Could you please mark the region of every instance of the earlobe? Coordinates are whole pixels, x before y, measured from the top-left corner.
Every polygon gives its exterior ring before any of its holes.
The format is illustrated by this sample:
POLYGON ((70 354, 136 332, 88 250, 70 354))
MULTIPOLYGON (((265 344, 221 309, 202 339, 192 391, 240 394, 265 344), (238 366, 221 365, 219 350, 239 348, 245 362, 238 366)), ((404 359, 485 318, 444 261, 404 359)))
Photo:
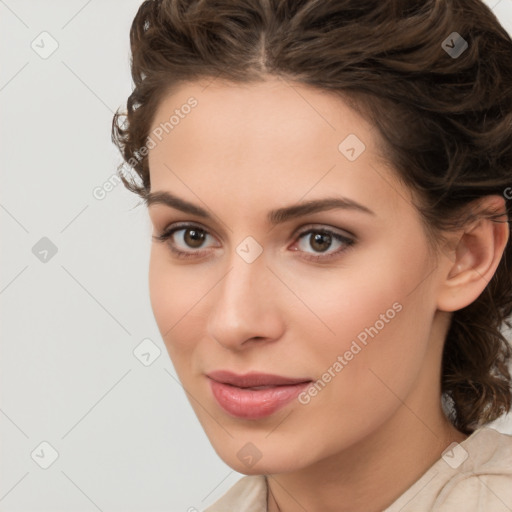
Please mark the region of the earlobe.
MULTIPOLYGON (((437 308, 442 311, 455 311, 463 308, 474 302, 487 286, 497 269, 508 241, 509 233, 509 227, 505 212, 503 218, 494 221, 487 218, 481 218, 474 222, 460 235, 452 243, 455 248, 443 254, 439 264, 447 269, 439 290, 437 308)), ((489 208, 492 212, 497 207, 499 212, 504 211, 504 199, 499 196, 489 196, 485 198, 489 208)))

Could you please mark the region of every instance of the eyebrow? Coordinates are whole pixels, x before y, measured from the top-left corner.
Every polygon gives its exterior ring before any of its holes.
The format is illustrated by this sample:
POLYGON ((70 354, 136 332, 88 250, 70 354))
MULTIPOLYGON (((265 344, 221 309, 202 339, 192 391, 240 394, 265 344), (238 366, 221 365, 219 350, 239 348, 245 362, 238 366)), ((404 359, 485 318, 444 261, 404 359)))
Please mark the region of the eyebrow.
MULTIPOLYGON (((364 206, 348 198, 342 197, 329 197, 321 199, 313 200, 273 210, 267 213, 268 222, 272 225, 283 223, 294 218, 323 211, 334 209, 341 209, 358 211, 375 216, 375 212, 364 206)), ((166 191, 149 192, 144 199, 148 209, 151 205, 162 204, 189 214, 195 215, 207 219, 212 219, 213 217, 207 210, 173 195, 166 191)))

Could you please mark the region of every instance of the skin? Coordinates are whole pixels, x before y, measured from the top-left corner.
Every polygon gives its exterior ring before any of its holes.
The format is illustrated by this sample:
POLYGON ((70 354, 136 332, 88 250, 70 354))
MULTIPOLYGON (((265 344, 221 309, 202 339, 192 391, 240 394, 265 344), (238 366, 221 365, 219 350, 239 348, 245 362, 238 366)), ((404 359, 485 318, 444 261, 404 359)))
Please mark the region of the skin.
MULTIPOLYGON (((466 439, 442 414, 439 383, 442 348, 452 312, 474 302, 495 272, 507 241, 506 224, 481 220, 452 236, 453 252, 444 251, 434 260, 410 190, 398 182, 392 168, 380 157, 378 132, 338 97, 312 88, 270 77, 266 82, 241 86, 218 81, 186 83, 163 99, 153 120, 154 129, 192 96, 199 104, 149 152, 151 192, 166 191, 211 212, 211 220, 157 203, 148 206, 154 237, 173 224, 186 221, 208 232, 202 245, 189 246, 182 230, 165 242, 152 241, 149 276, 151 306, 168 353, 200 422, 218 455, 231 467, 244 474, 268 474, 270 511, 379 511, 391 504, 438 459, 449 444, 466 439), (221 369, 242 373, 253 371, 318 380, 365 328, 372 326, 397 302, 403 309, 305 406, 296 400, 263 420, 236 419, 223 411, 213 397, 205 373, 221 369), (373 215, 354 210, 335 209, 309 214, 272 227, 267 221, 267 211, 305 201, 343 195, 374 211, 373 215), (307 260, 309 256, 335 253, 347 246, 334 240, 323 253, 310 235, 297 236, 311 228, 332 230, 356 240, 354 244, 325 262, 307 260), (366 145, 366 150, 352 163, 338 149, 339 143, 353 133, 366 145), (264 250, 256 260, 248 264, 235 250, 250 235, 264 250), (237 457, 237 452, 250 442, 262 453, 257 463, 250 467, 237 457), (192 253, 192 258, 178 259, 169 248, 173 239, 175 248, 192 253)), ((490 195, 484 203, 504 209, 504 199, 490 195)))

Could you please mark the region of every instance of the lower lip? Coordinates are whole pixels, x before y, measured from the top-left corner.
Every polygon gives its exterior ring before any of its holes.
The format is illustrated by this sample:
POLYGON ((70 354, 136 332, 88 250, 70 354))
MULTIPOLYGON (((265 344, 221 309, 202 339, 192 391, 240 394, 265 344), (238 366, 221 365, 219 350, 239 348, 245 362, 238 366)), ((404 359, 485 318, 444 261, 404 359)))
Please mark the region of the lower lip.
POLYGON ((250 389, 245 389, 221 383, 210 379, 210 384, 213 395, 221 407, 230 414, 236 417, 246 419, 257 419, 269 416, 289 403, 300 394, 303 390, 309 386, 310 382, 291 385, 276 386, 258 390, 250 389))

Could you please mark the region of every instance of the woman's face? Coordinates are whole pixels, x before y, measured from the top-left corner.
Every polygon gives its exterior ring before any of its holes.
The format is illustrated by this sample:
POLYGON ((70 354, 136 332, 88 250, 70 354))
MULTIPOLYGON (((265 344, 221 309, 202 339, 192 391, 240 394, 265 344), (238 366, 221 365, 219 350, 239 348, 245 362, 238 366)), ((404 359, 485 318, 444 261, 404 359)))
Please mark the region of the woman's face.
POLYGON ((154 237, 177 227, 166 241, 152 241, 149 277, 150 295, 154 316, 174 366, 202 426, 221 459, 241 473, 279 473, 307 467, 379 433, 394 421, 428 431, 429 408, 438 408, 439 365, 442 343, 441 317, 436 312, 436 289, 441 273, 428 254, 428 244, 410 193, 377 156, 377 132, 338 98, 301 85, 290 85, 277 79, 257 85, 236 85, 216 82, 185 84, 162 101, 152 126, 149 160, 152 198, 148 203, 154 237), (239 380, 237 388, 227 384, 220 370, 239 375, 263 373, 303 382, 284 386, 279 380, 239 380), (165 192, 174 196, 187 208, 172 207, 163 200, 165 192), (328 207, 316 204, 327 199, 340 201, 328 207), (423 422, 410 411, 424 410, 423 422), (183 251, 185 258, 172 251, 183 251))

